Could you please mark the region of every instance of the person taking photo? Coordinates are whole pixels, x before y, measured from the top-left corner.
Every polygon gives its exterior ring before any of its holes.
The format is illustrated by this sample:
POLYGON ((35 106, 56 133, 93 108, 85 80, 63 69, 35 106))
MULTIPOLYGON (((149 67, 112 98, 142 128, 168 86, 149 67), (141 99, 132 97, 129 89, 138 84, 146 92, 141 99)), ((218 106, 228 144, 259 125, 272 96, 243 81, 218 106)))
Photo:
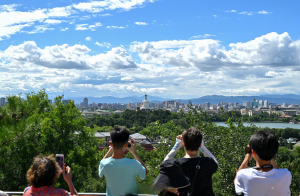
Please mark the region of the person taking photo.
POLYGON ((147 172, 145 165, 137 153, 135 140, 133 139, 129 141, 129 131, 124 127, 114 127, 110 132, 111 140, 110 145, 111 147, 101 161, 99 167, 99 176, 101 177, 105 176, 107 184, 106 192, 108 196, 117 196, 136 193, 136 176, 138 176, 141 180, 145 179, 147 172), (132 159, 125 158, 124 152, 127 148, 136 160, 132 159), (129 143, 131 147, 128 148, 129 143))
POLYGON ((277 152, 279 147, 278 141, 274 134, 270 132, 266 132, 258 131, 251 136, 248 147, 246 149, 246 155, 243 162, 237 171, 236 176, 234 182, 235 186, 235 190, 238 195, 244 194, 244 196, 290 196, 290 186, 292 178, 291 173, 286 169, 279 169, 273 159, 277 152), (248 165, 253 157, 256 162, 256 167, 248 168, 248 165))
POLYGON ((175 145, 168 155, 165 157, 165 161, 174 159, 175 156, 179 149, 183 146, 185 151, 185 157, 178 159, 183 173, 185 176, 189 178, 191 185, 183 188, 178 189, 179 195, 182 196, 192 195, 203 196, 214 196, 212 185, 212 176, 217 170, 218 166, 218 162, 208 149, 205 147, 200 130, 194 127, 191 127, 183 132, 182 135, 177 136, 175 145), (199 157, 199 150, 203 153, 204 157, 199 157))

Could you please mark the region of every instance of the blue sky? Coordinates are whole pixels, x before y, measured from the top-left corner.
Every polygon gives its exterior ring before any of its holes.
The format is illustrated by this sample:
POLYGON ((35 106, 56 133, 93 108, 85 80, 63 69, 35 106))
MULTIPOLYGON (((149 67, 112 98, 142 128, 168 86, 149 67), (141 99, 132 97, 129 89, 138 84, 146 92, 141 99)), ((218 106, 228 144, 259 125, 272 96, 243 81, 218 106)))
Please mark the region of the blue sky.
POLYGON ((115 96, 120 97, 147 94, 163 97, 182 98, 190 98, 208 95, 250 95, 300 93, 299 87, 300 65, 300 42, 299 13, 300 1, 262 1, 212 0, 208 1, 192 0, 110 0, 98 1, 68 0, 54 0, 49 3, 42 1, 2 0, 0 4, 0 90, 0 97, 9 94, 36 91, 44 87, 51 96, 59 95, 63 91, 70 96, 115 96))

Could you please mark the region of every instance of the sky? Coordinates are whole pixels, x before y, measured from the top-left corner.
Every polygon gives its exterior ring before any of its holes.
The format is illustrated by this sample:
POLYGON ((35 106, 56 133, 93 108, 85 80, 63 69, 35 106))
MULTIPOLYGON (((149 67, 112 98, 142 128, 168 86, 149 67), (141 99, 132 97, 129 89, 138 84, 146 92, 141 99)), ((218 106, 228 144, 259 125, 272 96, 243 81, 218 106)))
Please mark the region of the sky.
POLYGON ((300 94, 300 11, 299 13, 300 1, 288 0, 284 1, 232 0, 117 0, 88 1, 80 0, 54 0, 50 1, 26 0, 1 0, 0 5, 0 96, 21 93, 36 92, 44 88, 51 97, 63 94, 68 97, 94 97, 113 96, 117 97, 138 96, 145 94, 167 98, 176 98, 187 99, 210 95, 237 96, 242 95, 291 94, 300 94))

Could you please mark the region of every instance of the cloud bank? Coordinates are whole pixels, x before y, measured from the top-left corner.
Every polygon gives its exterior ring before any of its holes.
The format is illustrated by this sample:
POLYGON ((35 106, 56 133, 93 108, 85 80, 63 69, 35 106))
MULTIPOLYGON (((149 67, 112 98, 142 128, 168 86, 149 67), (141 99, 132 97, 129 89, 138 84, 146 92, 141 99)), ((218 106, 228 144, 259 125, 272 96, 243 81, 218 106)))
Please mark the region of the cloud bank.
MULTIPOLYGON (((218 40, 211 39, 191 40, 165 40, 153 42, 133 42, 127 49, 123 47, 114 47, 103 53, 96 53, 86 46, 79 44, 71 46, 67 44, 48 46, 42 49, 33 41, 27 41, 18 45, 12 45, 5 50, 0 51, 0 68, 1 72, 0 85, 3 95, 17 91, 24 92, 45 88, 48 92, 53 93, 68 89, 78 95, 82 92, 89 96, 121 95, 148 93, 168 97, 187 98, 210 94, 235 95, 245 95, 275 93, 279 94, 288 93, 294 93, 299 94, 300 60, 300 40, 293 41, 288 33, 278 34, 273 32, 256 38, 247 42, 230 43, 227 48, 218 40)), ((95 42, 98 46, 110 48, 110 44, 105 42, 101 43, 95 42)))

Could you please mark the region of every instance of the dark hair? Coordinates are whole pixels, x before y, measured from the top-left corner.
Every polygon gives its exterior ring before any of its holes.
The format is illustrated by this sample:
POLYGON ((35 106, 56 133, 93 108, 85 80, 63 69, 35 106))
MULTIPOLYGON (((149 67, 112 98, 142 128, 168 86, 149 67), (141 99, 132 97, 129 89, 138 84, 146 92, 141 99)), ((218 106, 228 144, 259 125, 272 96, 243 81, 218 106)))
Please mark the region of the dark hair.
POLYGON ((270 131, 266 132, 258 131, 251 136, 249 143, 251 149, 253 149, 260 159, 268 161, 272 159, 278 151, 279 145, 278 141, 275 135, 271 132, 270 131))
POLYGON ((201 144, 202 139, 202 135, 199 129, 195 128, 196 127, 191 127, 183 132, 182 137, 183 137, 183 141, 185 144, 185 149, 191 151, 195 151, 199 150, 199 148, 201 144))
POLYGON ((116 149, 120 149, 121 148, 128 142, 129 138, 129 132, 125 127, 119 126, 117 127, 116 127, 110 130, 110 134, 112 143, 113 143, 113 147, 116 149))
POLYGON ((171 192, 166 189, 164 189, 160 191, 158 195, 159 196, 176 196, 176 194, 171 192))
POLYGON ((60 167, 53 157, 53 155, 51 155, 47 157, 38 156, 34 158, 34 162, 33 164, 27 172, 26 177, 29 183, 29 185, 31 185, 38 188, 44 186, 54 186, 56 181, 58 178, 60 174, 60 167))

